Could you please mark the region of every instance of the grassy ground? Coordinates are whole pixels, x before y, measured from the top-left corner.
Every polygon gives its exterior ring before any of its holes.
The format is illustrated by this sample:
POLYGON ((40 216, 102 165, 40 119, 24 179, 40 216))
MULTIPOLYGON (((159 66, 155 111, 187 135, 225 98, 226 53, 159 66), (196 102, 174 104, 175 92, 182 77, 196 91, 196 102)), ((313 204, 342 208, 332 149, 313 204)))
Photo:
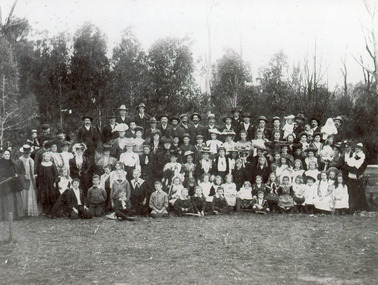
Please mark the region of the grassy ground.
MULTIPOLYGON (((146 218, 133 222, 120 222, 100 218, 84 221, 80 220, 72 221, 65 219, 51 220, 43 217, 25 219, 14 223, 15 237, 16 241, 11 244, 1 243, 0 248, 0 284, 140 284, 155 283, 228 284, 232 283, 251 284, 374 284, 378 275, 378 217, 340 216, 323 216, 313 217, 302 215, 281 215, 275 214, 260 216, 247 213, 226 216, 178 218, 174 217, 158 220, 146 218)), ((0 222, 0 240, 5 240, 8 236, 8 222, 0 222)))

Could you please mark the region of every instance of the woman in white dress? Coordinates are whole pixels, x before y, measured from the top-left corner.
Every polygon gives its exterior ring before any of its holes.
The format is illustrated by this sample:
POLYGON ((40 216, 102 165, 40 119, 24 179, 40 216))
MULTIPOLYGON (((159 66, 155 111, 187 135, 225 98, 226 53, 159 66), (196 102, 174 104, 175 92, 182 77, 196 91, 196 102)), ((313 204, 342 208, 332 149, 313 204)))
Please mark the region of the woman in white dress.
POLYGON ((133 179, 132 174, 134 169, 141 169, 140 164, 139 155, 133 151, 134 144, 135 146, 134 139, 130 138, 129 138, 125 145, 126 149, 126 152, 123 152, 120 156, 120 162, 124 163, 125 169, 126 173, 127 171, 127 180, 130 181, 133 179))

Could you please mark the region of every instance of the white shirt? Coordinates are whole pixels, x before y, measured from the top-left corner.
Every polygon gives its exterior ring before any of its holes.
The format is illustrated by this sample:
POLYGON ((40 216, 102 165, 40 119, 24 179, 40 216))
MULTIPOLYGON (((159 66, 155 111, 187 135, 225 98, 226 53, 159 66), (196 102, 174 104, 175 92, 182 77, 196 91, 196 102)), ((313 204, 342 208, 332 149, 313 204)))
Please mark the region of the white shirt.
POLYGON ((77 200, 78 204, 78 205, 82 205, 82 203, 80 197, 80 190, 78 189, 72 188, 77 200))
POLYGON ((226 161, 226 157, 219 157, 218 160, 218 171, 224 172, 225 170, 226 172, 227 166, 226 161))

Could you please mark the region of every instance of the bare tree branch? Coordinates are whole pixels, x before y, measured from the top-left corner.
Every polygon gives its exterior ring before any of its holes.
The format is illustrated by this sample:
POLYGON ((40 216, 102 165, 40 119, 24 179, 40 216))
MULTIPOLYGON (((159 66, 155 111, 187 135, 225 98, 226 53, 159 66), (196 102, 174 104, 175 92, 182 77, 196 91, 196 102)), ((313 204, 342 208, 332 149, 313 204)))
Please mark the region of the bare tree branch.
POLYGON ((358 60, 352 53, 352 56, 359 65, 369 73, 373 75, 374 73, 374 71, 366 66, 365 66, 361 60, 358 60))

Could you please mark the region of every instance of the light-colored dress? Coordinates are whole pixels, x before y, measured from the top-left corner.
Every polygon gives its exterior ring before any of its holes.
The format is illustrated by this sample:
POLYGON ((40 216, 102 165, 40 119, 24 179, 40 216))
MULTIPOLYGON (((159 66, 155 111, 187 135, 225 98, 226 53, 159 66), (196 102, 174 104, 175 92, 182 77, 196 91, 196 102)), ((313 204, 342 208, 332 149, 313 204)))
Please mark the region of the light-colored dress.
POLYGON ((38 204, 37 199, 36 185, 34 175, 34 163, 33 159, 21 156, 19 159, 23 166, 25 170, 24 178, 26 182, 24 185, 25 186, 21 193, 22 201, 23 199, 23 204, 24 214, 27 216, 40 216, 41 210, 38 204))
POLYGON ((213 200, 213 196, 210 196, 210 192, 212 187, 213 187, 213 183, 209 182, 203 182, 198 185, 202 188, 203 195, 205 196, 206 200, 206 202, 212 202, 213 200))
POLYGON ((314 201, 317 197, 317 194, 318 186, 315 182, 312 186, 309 186, 307 183, 305 186, 305 191, 304 196, 305 198, 304 205, 314 205, 314 201))
POLYGON ((348 209, 349 207, 349 200, 348 189, 347 185, 345 185, 339 184, 338 187, 334 188, 333 194, 334 204, 334 208, 337 209, 348 209))
POLYGON ((314 205, 317 209, 325 211, 331 211, 333 207, 332 202, 332 191, 330 191, 330 189, 328 181, 324 181, 322 179, 319 183, 318 190, 318 194, 315 200, 314 201, 314 205))
POLYGON ((224 194, 227 204, 232 207, 236 205, 236 193, 237 195, 236 184, 234 183, 226 183, 221 186, 224 188, 224 194))

